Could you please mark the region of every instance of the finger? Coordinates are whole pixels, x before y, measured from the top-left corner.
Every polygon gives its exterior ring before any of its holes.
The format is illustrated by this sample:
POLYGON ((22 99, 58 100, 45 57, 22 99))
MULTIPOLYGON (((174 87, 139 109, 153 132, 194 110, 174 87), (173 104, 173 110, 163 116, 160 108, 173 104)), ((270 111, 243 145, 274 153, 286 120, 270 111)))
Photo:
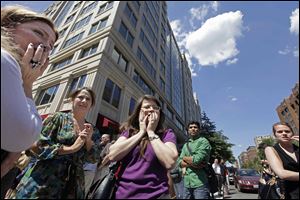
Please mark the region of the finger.
POLYGON ((32 56, 32 61, 37 62, 41 62, 41 59, 44 52, 44 45, 42 44, 40 44, 37 48, 33 57, 32 56))
POLYGON ((23 57, 22 61, 26 64, 30 63, 31 60, 33 56, 34 52, 34 47, 32 43, 31 42, 28 46, 26 51, 23 57))
POLYGON ((40 60, 41 66, 45 66, 43 65, 47 62, 49 55, 50 52, 48 51, 44 51, 40 60))
POLYGON ((48 67, 49 62, 49 58, 47 58, 45 63, 43 63, 45 64, 40 67, 41 74, 39 75, 42 75, 47 67, 48 67))

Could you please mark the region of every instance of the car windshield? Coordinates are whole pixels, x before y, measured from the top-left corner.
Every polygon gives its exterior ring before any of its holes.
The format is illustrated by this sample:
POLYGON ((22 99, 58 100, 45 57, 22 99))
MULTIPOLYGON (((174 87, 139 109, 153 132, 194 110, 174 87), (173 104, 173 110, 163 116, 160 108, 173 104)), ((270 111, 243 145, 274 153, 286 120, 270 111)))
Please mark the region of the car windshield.
POLYGON ((259 173, 255 170, 240 170, 239 173, 240 176, 259 176, 259 173))

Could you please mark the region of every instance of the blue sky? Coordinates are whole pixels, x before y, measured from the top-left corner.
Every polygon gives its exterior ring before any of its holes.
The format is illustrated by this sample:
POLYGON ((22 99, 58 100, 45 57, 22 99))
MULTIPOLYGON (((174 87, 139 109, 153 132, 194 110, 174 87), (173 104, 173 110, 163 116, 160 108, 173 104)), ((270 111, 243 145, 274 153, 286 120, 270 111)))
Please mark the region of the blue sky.
MULTIPOLYGON (((279 120, 276 112, 276 108, 284 98, 290 95, 292 89, 299 80, 299 3, 295 1, 273 2, 269 1, 265 2, 256 1, 252 2, 244 2, 176 1, 168 1, 168 17, 181 50, 185 52, 190 64, 193 75, 193 88, 199 99, 202 111, 205 111, 210 119, 215 122, 218 130, 223 130, 231 143, 235 144, 232 150, 236 157, 250 145, 254 145, 254 136, 271 134, 271 125, 279 120)), ((51 2, 13 1, 8 4, 21 4, 38 11, 44 11, 51 2)), ((1 1, 1 6, 9 2, 1 1)))

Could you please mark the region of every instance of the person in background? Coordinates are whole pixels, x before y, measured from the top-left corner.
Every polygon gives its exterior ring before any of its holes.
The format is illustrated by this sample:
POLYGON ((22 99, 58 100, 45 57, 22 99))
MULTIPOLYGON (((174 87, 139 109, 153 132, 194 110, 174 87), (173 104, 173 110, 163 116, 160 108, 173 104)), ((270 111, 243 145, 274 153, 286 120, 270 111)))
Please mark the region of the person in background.
POLYGON ((38 137, 42 127, 42 121, 34 103, 32 95, 32 86, 34 81, 43 74, 49 63, 48 59, 49 53, 58 37, 58 33, 52 21, 47 17, 20 6, 7 6, 1 8, 1 101, 1 197, 3 198, 8 188, 11 187, 18 170, 12 170, 15 162, 20 157, 20 152, 30 147, 38 137))
POLYGON ((188 124, 187 129, 190 137, 187 143, 185 143, 182 149, 180 156, 177 161, 180 165, 181 168, 185 168, 184 177, 184 184, 183 199, 208 199, 210 195, 209 190, 208 182, 206 173, 203 168, 204 167, 203 163, 207 163, 210 156, 211 146, 206 138, 202 137, 200 134, 200 126, 199 122, 193 121, 188 124))
POLYGON ((157 199, 170 198, 168 188, 168 179, 167 172, 174 167, 178 154, 176 146, 176 139, 175 135, 171 129, 166 129, 163 127, 164 123, 164 114, 160 106, 160 102, 156 97, 149 95, 143 95, 137 102, 136 107, 133 113, 126 122, 122 124, 120 129, 122 133, 116 142, 110 146, 109 155, 109 159, 112 161, 122 161, 123 172, 117 183, 117 189, 115 195, 116 199, 157 199))
POLYGON ((221 167, 219 163, 219 161, 217 158, 214 160, 214 164, 213 162, 212 167, 214 170, 218 180, 218 194, 219 196, 223 195, 221 193, 222 189, 223 177, 221 173, 221 167))
POLYGON ((286 199, 299 199, 299 146, 292 143, 293 139, 299 143, 299 135, 294 135, 292 128, 287 123, 283 123, 279 122, 274 124, 272 128, 273 128, 273 133, 277 141, 277 143, 272 147, 269 146, 265 148, 265 155, 270 167, 274 172, 280 179, 284 180, 285 196, 286 199))
POLYGON ((42 131, 39 138, 30 149, 31 154, 36 160, 34 164, 28 169, 18 185, 16 189, 16 194, 9 198, 25 198, 30 199, 34 198, 53 199, 60 199, 65 198, 80 199, 84 198, 85 193, 84 174, 83 166, 84 162, 96 163, 99 159, 100 151, 99 145, 100 135, 98 130, 85 120, 85 117, 95 102, 95 94, 90 88, 84 87, 74 91, 70 96, 72 103, 72 111, 67 113, 63 112, 57 112, 47 117, 44 121, 42 131))
POLYGON ((103 147, 100 155, 100 159, 101 159, 96 169, 96 172, 93 183, 94 182, 96 182, 98 180, 103 178, 109 171, 109 166, 110 162, 108 156, 109 151, 109 147, 113 144, 113 140, 111 144, 110 141, 110 135, 108 134, 103 134, 101 138, 101 143, 99 144, 103 147))
POLYGON ((228 177, 228 170, 225 164, 225 163, 224 159, 221 159, 220 164, 222 179, 222 181, 223 193, 224 191, 223 196, 226 195, 230 194, 229 193, 228 188, 227 175, 228 177))

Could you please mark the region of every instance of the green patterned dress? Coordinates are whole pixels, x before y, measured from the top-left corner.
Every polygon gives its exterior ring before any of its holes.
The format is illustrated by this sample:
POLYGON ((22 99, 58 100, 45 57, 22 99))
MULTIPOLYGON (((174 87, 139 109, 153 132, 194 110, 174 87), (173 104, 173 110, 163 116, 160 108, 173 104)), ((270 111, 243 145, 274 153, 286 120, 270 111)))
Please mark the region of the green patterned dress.
POLYGON ((94 144, 91 150, 88 153, 84 145, 79 151, 71 154, 61 155, 57 155, 57 152, 61 145, 66 145, 71 146, 75 141, 77 137, 74 131, 74 126, 72 114, 71 112, 68 113, 58 112, 50 116, 43 122, 43 128, 38 141, 38 152, 35 156, 37 160, 26 172, 22 178, 16 189, 16 194, 10 198, 18 198, 34 199, 38 198, 45 199, 59 199, 63 198, 74 199, 83 199, 85 194, 84 187, 84 176, 83 163, 88 162, 93 163, 98 162, 101 150, 99 144, 100 138, 100 134, 98 130, 94 128, 94 132, 92 138, 94 144))

